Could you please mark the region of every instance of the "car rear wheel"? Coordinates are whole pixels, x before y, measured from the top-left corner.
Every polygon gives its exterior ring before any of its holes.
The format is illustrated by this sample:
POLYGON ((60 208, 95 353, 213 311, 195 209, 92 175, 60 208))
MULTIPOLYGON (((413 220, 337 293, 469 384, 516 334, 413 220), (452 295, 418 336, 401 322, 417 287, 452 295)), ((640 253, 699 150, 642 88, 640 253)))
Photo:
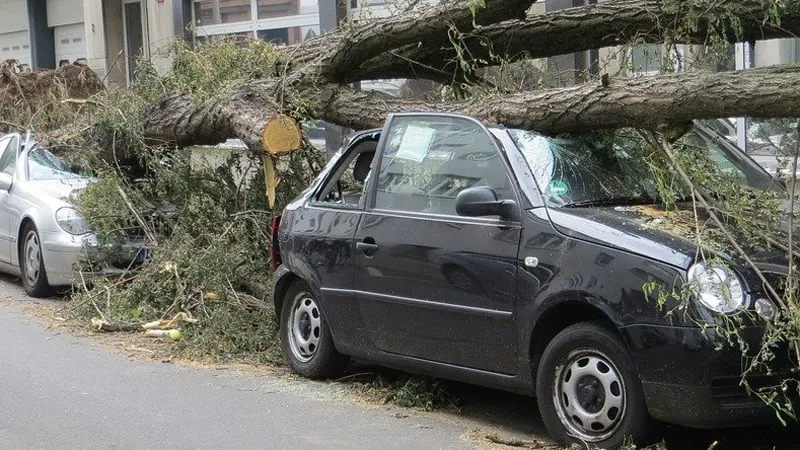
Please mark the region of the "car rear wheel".
POLYGON ((296 282, 288 289, 283 301, 280 324, 282 348, 288 364, 294 372, 309 378, 315 379, 332 378, 340 376, 344 371, 349 361, 348 357, 337 352, 322 310, 317 300, 307 287, 302 283, 296 282))
POLYGON ((27 294, 33 297, 46 297, 52 295, 53 291, 47 280, 47 276, 42 253, 42 245, 36 228, 32 223, 28 223, 23 230, 22 236, 23 238, 20 253, 20 269, 23 286, 27 294))
POLYGON ((544 423, 552 435, 561 445, 568 446, 574 444, 599 448, 615 449, 623 445, 627 438, 639 445, 650 444, 653 438, 654 424, 647 411, 641 386, 632 361, 623 343, 612 331, 599 323, 586 322, 572 325, 563 330, 548 344, 540 361, 536 383, 537 400, 544 423))

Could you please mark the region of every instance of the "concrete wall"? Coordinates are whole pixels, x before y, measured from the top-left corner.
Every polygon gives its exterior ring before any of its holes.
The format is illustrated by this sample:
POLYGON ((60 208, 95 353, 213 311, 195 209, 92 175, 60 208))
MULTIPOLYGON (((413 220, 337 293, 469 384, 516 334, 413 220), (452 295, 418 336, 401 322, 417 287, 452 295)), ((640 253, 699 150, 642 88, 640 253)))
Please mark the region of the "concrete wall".
POLYGON ((800 61, 800 46, 797 39, 774 39, 776 40, 757 41, 755 44, 755 63, 756 67, 760 67, 778 64, 788 64, 800 61))
POLYGON ((84 21, 83 4, 83 0, 46 0, 48 24, 51 27, 79 23, 84 21))
POLYGON ((120 0, 102 0, 102 13, 104 24, 104 29, 103 38, 105 41, 105 58, 104 62, 107 74, 107 82, 110 87, 122 87, 127 84, 125 63, 126 65, 126 59, 123 53, 123 47, 124 39, 122 13, 122 4, 120 0))
POLYGON ((175 32, 173 12, 175 8, 172 2, 179 2, 182 0, 164 0, 163 3, 159 3, 154 0, 144 0, 143 3, 146 8, 147 46, 149 43, 149 54, 153 63, 157 70, 163 73, 170 67, 171 60, 166 53, 168 47, 174 40, 176 36, 175 32))
POLYGON ((23 0, 0 0, 0 33, 8 33, 28 30, 28 23, 27 2, 23 0))
POLYGON ((85 31, 86 51, 87 63, 101 78, 105 76, 107 71, 106 58, 105 33, 105 26, 103 18, 103 4, 102 0, 83 0, 83 14, 85 31))

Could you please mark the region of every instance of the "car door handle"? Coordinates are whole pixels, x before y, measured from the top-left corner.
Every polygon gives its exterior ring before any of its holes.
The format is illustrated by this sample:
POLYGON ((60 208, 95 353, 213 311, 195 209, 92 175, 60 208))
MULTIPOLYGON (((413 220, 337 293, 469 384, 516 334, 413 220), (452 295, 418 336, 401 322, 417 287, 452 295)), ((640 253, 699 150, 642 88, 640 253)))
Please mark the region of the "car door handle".
POLYGON ((361 251, 365 254, 369 255, 374 253, 379 249, 378 245, 374 243, 362 242, 357 242, 356 244, 356 248, 361 251))

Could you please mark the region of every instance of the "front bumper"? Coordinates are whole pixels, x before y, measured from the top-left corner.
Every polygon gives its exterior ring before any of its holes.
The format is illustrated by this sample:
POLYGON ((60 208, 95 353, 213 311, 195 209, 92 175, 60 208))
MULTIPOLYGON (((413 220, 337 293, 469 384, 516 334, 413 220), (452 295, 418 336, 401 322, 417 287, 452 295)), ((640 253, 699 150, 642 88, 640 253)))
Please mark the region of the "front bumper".
POLYGON ((113 250, 113 254, 105 255, 95 236, 91 234, 79 236, 69 235, 65 233, 44 233, 42 237, 42 249, 44 262, 49 284, 53 286, 62 286, 77 285, 98 277, 120 274, 142 262, 146 254, 144 242, 138 241, 130 241, 113 250), (97 263, 98 259, 102 259, 102 263, 97 263), (101 254, 105 258, 98 258, 101 254))
MULTIPOLYGON (((704 335, 700 328, 639 325, 624 328, 641 380, 648 409, 654 419, 673 424, 699 428, 730 427, 734 426, 778 424, 775 411, 754 394, 748 392, 740 383, 743 364, 741 353, 723 344, 721 338, 714 338, 711 331, 704 335)), ((790 360, 787 353, 776 353, 779 358, 771 367, 774 375, 753 375, 747 379, 753 389, 761 387, 774 386, 791 376, 790 360)), ((748 327, 741 330, 741 334, 751 347, 758 349, 762 330, 758 327, 748 327)), ((795 394, 791 400, 797 409, 800 405, 800 397, 795 394)))

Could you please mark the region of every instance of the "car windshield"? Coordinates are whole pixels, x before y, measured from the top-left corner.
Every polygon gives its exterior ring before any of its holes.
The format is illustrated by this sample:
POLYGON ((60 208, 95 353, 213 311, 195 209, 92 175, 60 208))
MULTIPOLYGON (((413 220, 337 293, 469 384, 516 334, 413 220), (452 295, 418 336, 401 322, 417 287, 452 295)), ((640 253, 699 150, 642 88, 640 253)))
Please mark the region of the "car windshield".
POLYGON ((73 171, 64 163, 60 160, 48 150, 43 148, 33 148, 28 154, 27 158, 28 176, 30 181, 45 180, 53 180, 75 178, 80 178, 81 176, 73 171))
MULTIPOLYGON (((631 130, 622 130, 601 135, 561 137, 557 138, 544 136, 534 132, 518 130, 509 130, 509 134, 522 152, 536 179, 548 205, 555 207, 587 206, 601 204, 647 204, 663 202, 659 197, 658 178, 654 172, 660 165, 660 152, 649 145, 631 130)), ((704 150, 708 160, 720 174, 742 185, 761 190, 779 189, 775 179, 745 156, 735 147, 725 145, 714 133, 696 126, 675 144, 691 150, 704 150)), ((678 200, 689 195, 691 191, 678 181, 680 186, 674 191, 678 200)))

